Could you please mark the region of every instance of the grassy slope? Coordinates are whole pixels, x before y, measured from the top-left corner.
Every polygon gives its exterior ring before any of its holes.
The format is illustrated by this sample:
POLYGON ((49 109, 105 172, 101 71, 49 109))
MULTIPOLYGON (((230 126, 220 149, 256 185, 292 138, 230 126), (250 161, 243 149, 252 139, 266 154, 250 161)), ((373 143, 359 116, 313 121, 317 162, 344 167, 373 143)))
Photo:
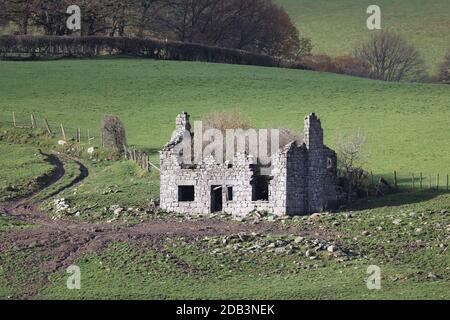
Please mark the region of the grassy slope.
MULTIPOLYGON (((291 299, 448 299, 449 261, 448 249, 449 213, 449 193, 423 192, 408 192, 362 202, 352 213, 340 213, 319 218, 286 222, 310 231, 325 230, 331 234, 340 234, 332 238, 338 245, 358 253, 358 257, 342 263, 326 259, 326 254, 319 260, 313 260, 297 255, 282 255, 271 253, 243 254, 229 249, 223 256, 212 256, 213 248, 223 250, 223 246, 208 242, 197 241, 190 244, 166 239, 165 249, 196 270, 184 270, 175 265, 162 254, 145 248, 137 248, 117 242, 102 252, 86 254, 75 263, 82 269, 82 291, 71 291, 66 289, 67 276, 62 273, 51 274, 49 284, 44 280, 48 275, 42 273, 32 261, 38 247, 23 251, 5 251, 0 254, 0 298, 21 297, 22 292, 31 283, 41 290, 36 298, 77 299, 109 299, 113 298, 158 299, 179 298, 202 299, 224 298, 231 299, 266 298, 291 299), (365 285, 366 267, 372 264, 380 266, 382 271, 382 291, 368 291, 365 285), (430 273, 437 276, 436 280, 429 277, 430 273), (392 223, 399 218, 399 224, 392 223)), ((157 177, 139 174, 130 162, 102 162, 97 164, 89 164, 90 174, 86 181, 66 191, 62 194, 71 204, 81 207, 95 203, 101 204, 94 211, 101 215, 101 207, 119 203, 123 205, 139 205, 149 196, 157 192, 157 177), (123 189, 123 193, 102 193, 111 187, 123 189)), ((26 227, 9 221, 4 217, 0 217, 0 231, 26 227)), ((77 169, 65 163, 65 168, 70 178, 77 169)), ((16 146, 18 153, 23 153, 30 146, 16 146)), ((110 213, 105 215, 104 219, 110 218, 110 213)), ((81 209, 84 219, 86 210, 81 209)))
MULTIPOLYGON (((146 208, 152 200, 159 199, 159 176, 157 172, 145 173, 134 163, 130 161, 120 161, 97 164, 92 163, 88 166, 90 174, 83 182, 74 187, 64 191, 57 196, 58 199, 63 198, 70 207, 67 213, 59 214, 54 211, 55 205, 53 201, 48 201, 42 206, 44 210, 50 210, 52 216, 61 218, 61 215, 74 217, 74 213, 79 212, 81 220, 100 221, 110 220, 115 218, 112 211, 106 211, 114 204, 126 209, 131 208, 146 208)), ((137 221, 122 213, 121 217, 126 221, 137 221)), ((138 212, 132 216, 139 216, 138 212)), ((142 216, 147 216, 144 212, 142 216)))
POLYGON ((40 155, 37 148, 33 147, 16 145, 3 142, 0 142, 0 201, 4 201, 19 196, 23 196, 25 191, 27 194, 37 187, 36 183, 36 179, 46 174, 50 173, 53 167, 44 160, 44 156, 40 155))
POLYGON ((419 280, 414 276, 421 270, 407 266, 395 267, 391 266, 383 267, 382 290, 367 291, 365 280, 367 264, 358 262, 344 266, 330 262, 311 263, 312 268, 308 270, 296 268, 294 261, 303 260, 299 257, 261 256, 233 256, 218 260, 211 257, 208 251, 200 249, 194 246, 186 248, 186 252, 181 258, 191 258, 191 262, 196 266, 208 271, 204 275, 187 274, 176 269, 162 257, 157 257, 153 251, 144 252, 130 248, 117 250, 117 246, 124 246, 119 244, 98 255, 91 254, 82 259, 78 263, 82 271, 82 283, 80 291, 69 291, 65 286, 67 277, 59 275, 52 277, 51 285, 40 292, 38 299, 115 299, 449 299, 448 292, 445 280, 432 281, 426 280, 426 275, 419 280), (397 276, 411 278, 391 281, 397 276), (260 276, 267 271, 268 275, 260 276))
MULTIPOLYGON (((423 201, 396 206, 356 210, 350 214, 337 214, 314 220, 290 221, 286 222, 313 230, 324 229, 331 233, 341 234, 333 239, 337 243, 358 253, 359 257, 340 263, 326 258, 326 254, 319 260, 311 260, 303 256, 268 253, 240 253, 231 249, 218 256, 211 253, 215 247, 224 250, 224 246, 200 241, 190 245, 179 241, 166 240, 165 249, 196 270, 187 271, 177 267, 162 255, 148 249, 136 248, 118 243, 99 253, 87 255, 77 261, 82 271, 81 291, 68 291, 65 286, 67 275, 55 275, 51 278, 50 285, 40 292, 38 298, 69 298, 73 299, 104 298, 166 299, 170 298, 207 299, 417 299, 449 299, 448 285, 449 273, 448 235, 449 195, 432 193, 426 195, 416 193, 416 198, 423 201), (379 265, 382 273, 382 289, 371 291, 366 289, 367 265, 379 265), (430 278, 429 273, 436 275, 436 279, 430 278), (398 226, 392 222, 400 218, 398 226)), ((415 194, 404 194, 412 200, 415 194)), ((392 196, 390 200, 394 201, 399 196, 392 196)), ((385 205, 388 199, 381 199, 385 205)))
MULTIPOLYGON (((62 178, 32 198, 32 202, 41 204, 42 209, 51 211, 55 208, 54 198, 64 198, 70 206, 67 215, 73 217, 74 213, 80 211, 80 219, 104 220, 112 218, 112 212, 105 212, 103 208, 108 208, 112 205, 119 205, 126 209, 131 207, 146 208, 151 200, 159 199, 159 176, 157 171, 146 173, 131 161, 115 161, 105 160, 109 153, 105 150, 96 150, 101 154, 91 159, 86 153, 82 154, 82 160, 88 169, 89 175, 79 185, 60 191, 67 186, 80 175, 80 166, 67 155, 69 149, 75 148, 75 144, 64 149, 57 145, 57 137, 50 138, 40 130, 34 130, 15 128, 0 125, 0 179, 0 202, 14 196, 18 197, 26 195, 36 187, 33 183, 37 177, 49 172, 53 167, 45 161, 38 151, 38 147, 47 153, 58 153, 64 167, 65 172, 62 178), (16 186, 17 192, 6 191, 7 186, 16 186), (47 198, 55 193, 59 193, 55 197, 47 198)), ((0 231, 13 223, 4 217, 0 216, 0 231)), ((57 212, 52 212, 52 216, 58 216, 57 212)))
POLYGON ((284 6, 304 36, 311 37, 315 47, 315 52, 326 53, 332 55, 350 53, 355 46, 368 37, 370 31, 366 28, 366 21, 368 17, 366 10, 369 5, 375 4, 379 5, 382 11, 382 28, 391 30, 401 33, 408 39, 424 54, 427 63, 432 70, 435 66, 442 61, 446 50, 450 49, 450 2, 446 0, 432 0, 428 1, 416 0, 379 0, 375 2, 366 0, 341 0, 337 1, 321 0, 276 0, 276 2, 284 6))
POLYGON ((190 112, 194 120, 199 119, 204 113, 216 110, 239 108, 252 119, 257 127, 289 127, 302 130, 304 116, 313 110, 321 117, 325 130, 325 141, 332 146, 337 132, 361 128, 368 137, 367 149, 370 154, 368 167, 377 173, 384 174, 396 169, 405 174, 412 172, 437 173, 445 174, 449 172, 450 153, 444 151, 450 148, 450 87, 442 85, 428 85, 387 83, 337 75, 302 71, 255 67, 185 62, 172 62, 130 59, 114 59, 110 60, 70 60, 47 62, 0 62, 0 115, 2 121, 10 120, 12 110, 22 114, 17 116, 28 121, 30 112, 73 127, 98 128, 101 116, 106 113, 117 113, 124 121, 127 127, 129 142, 158 151, 168 140, 173 129, 175 115, 183 110, 190 112))

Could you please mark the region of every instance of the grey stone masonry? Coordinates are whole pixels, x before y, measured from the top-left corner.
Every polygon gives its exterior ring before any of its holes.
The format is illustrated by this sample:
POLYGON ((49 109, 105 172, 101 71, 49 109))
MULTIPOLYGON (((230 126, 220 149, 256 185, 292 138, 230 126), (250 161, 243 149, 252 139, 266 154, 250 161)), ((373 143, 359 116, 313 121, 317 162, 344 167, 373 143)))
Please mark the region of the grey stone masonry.
POLYGON ((160 198, 161 208, 169 212, 188 213, 209 213, 221 211, 243 216, 253 211, 265 211, 280 215, 294 215, 307 214, 332 209, 337 205, 337 169, 336 171, 337 159, 335 152, 323 144, 323 132, 320 120, 313 113, 306 117, 304 123, 304 143, 291 142, 272 155, 269 176, 262 176, 257 160, 250 155, 243 153, 235 154, 233 160, 218 164, 212 156, 202 159, 200 163, 184 164, 178 147, 186 137, 194 141, 188 114, 184 112, 176 117, 176 130, 171 140, 160 153, 160 198))

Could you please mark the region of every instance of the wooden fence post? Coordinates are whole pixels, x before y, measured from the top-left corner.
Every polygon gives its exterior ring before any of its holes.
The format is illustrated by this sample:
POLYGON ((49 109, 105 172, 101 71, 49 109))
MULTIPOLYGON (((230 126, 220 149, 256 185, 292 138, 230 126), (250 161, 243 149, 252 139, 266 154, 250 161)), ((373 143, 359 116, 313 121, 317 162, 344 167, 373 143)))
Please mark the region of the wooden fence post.
POLYGON ((449 191, 449 176, 447 173, 446 178, 446 191, 449 191))
POLYGON ((51 130, 48 122, 47 119, 44 119, 45 126, 47 131, 50 136, 52 135, 52 131, 51 130))
POLYGON ((15 112, 12 113, 13 119, 13 126, 16 127, 16 121, 15 112))
POLYGON ((421 172, 420 174, 420 187, 421 191, 423 187, 423 176, 421 172))
POLYGON ((77 128, 76 137, 76 141, 79 143, 81 143, 81 129, 79 128, 77 128))
POLYGON ((414 190, 415 186, 415 176, 413 172, 412 177, 412 187, 414 190))
POLYGON ((397 188, 397 173, 398 172, 394 171, 394 187, 397 188))
POLYGON ((35 118, 33 114, 31 114, 31 123, 32 129, 34 129, 38 126, 36 126, 36 122, 35 118))
POLYGON ((125 144, 123 144, 124 154, 126 160, 128 160, 127 148, 125 144))
POLYGON ((436 190, 439 190, 439 178, 440 178, 439 174, 437 174, 436 181, 436 190))
POLYGON ((66 136, 64 128, 62 122, 60 126, 61 126, 61 132, 64 140, 66 140, 66 136))
POLYGON ((429 175, 429 188, 432 189, 432 186, 431 175, 429 175))

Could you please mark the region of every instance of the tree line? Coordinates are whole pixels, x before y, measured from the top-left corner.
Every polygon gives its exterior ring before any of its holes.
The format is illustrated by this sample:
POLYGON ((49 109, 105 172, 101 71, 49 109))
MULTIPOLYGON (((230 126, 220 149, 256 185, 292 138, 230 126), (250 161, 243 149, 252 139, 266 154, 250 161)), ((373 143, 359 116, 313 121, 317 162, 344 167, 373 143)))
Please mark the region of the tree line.
POLYGON ((299 37, 299 31, 284 9, 269 0, 77 0, 75 4, 72 0, 0 0, 0 5, 3 9, 0 13, 0 20, 13 22, 17 27, 17 34, 26 35, 37 29, 43 35, 70 35, 72 32, 66 28, 66 21, 69 16, 66 12, 69 5, 77 4, 81 9, 81 36, 126 36, 149 37, 167 40, 196 43, 238 49, 280 57, 293 58, 310 51, 310 40, 299 37))

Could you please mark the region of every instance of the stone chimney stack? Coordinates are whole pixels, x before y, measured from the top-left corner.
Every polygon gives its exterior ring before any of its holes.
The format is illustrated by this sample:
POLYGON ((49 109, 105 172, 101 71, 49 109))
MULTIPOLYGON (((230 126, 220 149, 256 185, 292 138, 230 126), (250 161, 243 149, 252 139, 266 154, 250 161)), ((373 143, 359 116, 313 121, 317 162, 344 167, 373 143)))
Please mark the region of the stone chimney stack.
POLYGON ((316 113, 312 113, 306 117, 304 123, 304 140, 306 145, 308 149, 323 148, 323 130, 321 126, 321 122, 319 118, 314 114, 316 113))
POLYGON ((191 130, 191 126, 189 120, 190 115, 186 112, 182 112, 181 114, 177 115, 176 120, 176 132, 177 134, 185 132, 187 130, 189 133, 191 130))

